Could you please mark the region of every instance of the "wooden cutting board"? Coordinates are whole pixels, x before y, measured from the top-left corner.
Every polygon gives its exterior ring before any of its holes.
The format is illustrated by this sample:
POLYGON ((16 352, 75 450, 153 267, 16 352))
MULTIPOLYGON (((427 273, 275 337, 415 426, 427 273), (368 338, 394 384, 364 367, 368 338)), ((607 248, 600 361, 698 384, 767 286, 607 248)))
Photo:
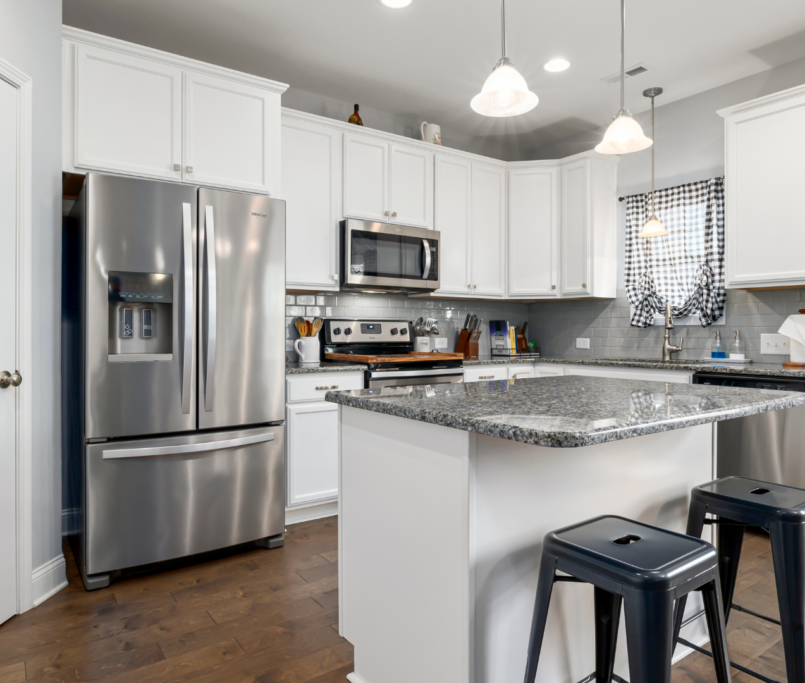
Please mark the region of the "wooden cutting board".
POLYGON ((326 360, 333 361, 346 361, 358 363, 414 362, 429 361, 452 360, 463 360, 463 353, 424 353, 410 352, 406 354, 380 355, 367 355, 349 354, 329 353, 325 354, 326 360))

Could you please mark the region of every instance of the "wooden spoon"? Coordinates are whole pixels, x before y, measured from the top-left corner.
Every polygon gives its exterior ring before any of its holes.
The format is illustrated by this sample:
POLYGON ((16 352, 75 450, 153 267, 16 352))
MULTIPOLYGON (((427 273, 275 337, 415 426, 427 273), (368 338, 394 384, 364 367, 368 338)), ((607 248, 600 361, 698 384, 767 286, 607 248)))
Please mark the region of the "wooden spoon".
POLYGON ((311 327, 310 336, 313 337, 317 336, 321 327, 323 324, 323 320, 320 318, 316 318, 312 323, 311 327))
POLYGON ((301 338, 302 337, 306 336, 306 327, 307 323, 304 319, 300 317, 296 317, 293 322, 301 338))

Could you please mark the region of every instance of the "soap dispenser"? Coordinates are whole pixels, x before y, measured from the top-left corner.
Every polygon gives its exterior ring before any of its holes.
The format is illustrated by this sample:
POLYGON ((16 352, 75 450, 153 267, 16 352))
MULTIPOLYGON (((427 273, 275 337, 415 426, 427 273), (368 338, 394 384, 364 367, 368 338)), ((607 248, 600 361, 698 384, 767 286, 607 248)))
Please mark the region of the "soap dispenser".
POLYGON ((722 343, 720 331, 716 331, 714 340, 711 346, 711 358, 716 359, 722 359, 726 358, 726 352, 725 347, 722 343))
POLYGON ((734 335, 734 339, 730 347, 730 360, 745 360, 745 344, 741 338, 739 330, 735 330, 734 335))

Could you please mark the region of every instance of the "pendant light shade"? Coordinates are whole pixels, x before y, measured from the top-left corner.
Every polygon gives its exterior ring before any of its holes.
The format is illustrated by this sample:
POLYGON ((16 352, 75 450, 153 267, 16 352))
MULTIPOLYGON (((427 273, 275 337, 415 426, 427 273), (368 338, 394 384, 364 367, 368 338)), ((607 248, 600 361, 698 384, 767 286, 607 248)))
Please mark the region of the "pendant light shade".
POLYGON ((502 56, 489 76, 486 80, 480 93, 471 100, 471 106, 473 110, 482 115, 493 117, 509 117, 523 114, 535 108, 539 101, 537 95, 530 91, 524 78, 517 70, 512 60, 507 57, 505 29, 505 0, 501 0, 501 22, 502 56))
POLYGON ((663 236, 668 235, 668 233, 661 221, 653 214, 644 225, 638 237, 645 238, 663 236))
POLYGON ((605 133, 604 139, 595 147, 595 151, 602 154, 625 154, 640 151, 652 146, 652 140, 645 136, 639 124, 634 120, 629 112, 625 107, 625 0, 621 0, 621 72, 620 109, 605 133))
MULTIPOLYGON (((664 236, 668 235, 668 232, 661 221, 656 217, 654 201, 655 183, 655 156, 656 146, 652 146, 652 158, 651 165, 652 171, 651 204, 651 214, 638 236, 644 238, 664 236)), ((657 87, 644 90, 643 95, 651 98, 652 124, 652 144, 654 141, 655 136, 654 127, 654 98, 662 93, 664 89, 657 87)))

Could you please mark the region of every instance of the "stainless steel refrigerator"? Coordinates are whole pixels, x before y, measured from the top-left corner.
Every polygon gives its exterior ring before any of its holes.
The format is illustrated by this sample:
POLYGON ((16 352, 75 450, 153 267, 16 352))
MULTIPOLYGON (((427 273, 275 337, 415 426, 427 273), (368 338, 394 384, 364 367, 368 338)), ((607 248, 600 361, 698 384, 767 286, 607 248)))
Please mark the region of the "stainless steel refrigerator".
POLYGON ((254 541, 270 547, 281 544, 284 527, 284 376, 285 202, 265 197, 184 185, 90 173, 65 227, 64 381, 66 448, 83 518, 77 552, 86 588, 104 588, 119 570, 254 541))

